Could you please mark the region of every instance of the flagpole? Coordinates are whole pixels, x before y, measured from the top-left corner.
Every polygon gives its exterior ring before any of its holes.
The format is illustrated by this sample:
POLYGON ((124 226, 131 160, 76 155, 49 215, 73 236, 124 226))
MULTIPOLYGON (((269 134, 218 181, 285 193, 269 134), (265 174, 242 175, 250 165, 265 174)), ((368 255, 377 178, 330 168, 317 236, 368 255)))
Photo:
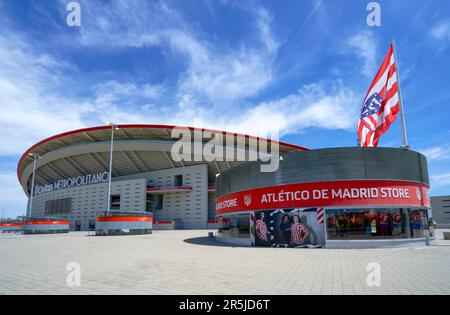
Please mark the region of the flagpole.
POLYGON ((405 117, 404 112, 402 95, 400 85, 400 80, 399 71, 398 60, 396 50, 395 39, 393 39, 392 42, 394 54, 396 69, 396 76, 398 84, 398 91, 399 99, 400 111, 402 130, 403 145, 401 147, 405 149, 409 149, 409 147, 406 128, 405 117))

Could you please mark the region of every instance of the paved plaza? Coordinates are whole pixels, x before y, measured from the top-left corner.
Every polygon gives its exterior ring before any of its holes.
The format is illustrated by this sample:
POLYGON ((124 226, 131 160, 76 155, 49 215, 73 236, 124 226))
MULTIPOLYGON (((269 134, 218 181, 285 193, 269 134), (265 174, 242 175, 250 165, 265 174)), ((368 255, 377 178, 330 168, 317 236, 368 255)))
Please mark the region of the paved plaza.
POLYGON ((27 236, 0 239, 0 294, 215 294, 434 294, 450 294, 450 241, 442 241, 442 230, 437 237, 436 245, 411 248, 351 250, 252 248, 226 246, 206 237, 207 231, 192 231, 156 231, 153 235, 140 236, 94 237, 82 232, 59 235, 27 236), (366 269, 370 262, 377 262, 381 268, 381 287, 369 287, 365 281, 369 273, 366 269), (68 274, 67 267, 69 263, 77 263, 81 268, 81 286, 70 287, 67 283, 68 274))

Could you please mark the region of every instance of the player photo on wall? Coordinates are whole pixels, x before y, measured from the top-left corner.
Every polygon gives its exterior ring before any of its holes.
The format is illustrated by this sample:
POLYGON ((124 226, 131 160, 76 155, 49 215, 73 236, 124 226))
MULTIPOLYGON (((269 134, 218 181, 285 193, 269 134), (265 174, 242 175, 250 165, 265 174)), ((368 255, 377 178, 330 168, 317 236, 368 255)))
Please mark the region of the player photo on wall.
POLYGON ((300 209, 281 209, 273 210, 255 211, 252 226, 252 238, 255 246, 272 247, 311 248, 324 246, 325 241, 322 209, 312 208, 300 209))

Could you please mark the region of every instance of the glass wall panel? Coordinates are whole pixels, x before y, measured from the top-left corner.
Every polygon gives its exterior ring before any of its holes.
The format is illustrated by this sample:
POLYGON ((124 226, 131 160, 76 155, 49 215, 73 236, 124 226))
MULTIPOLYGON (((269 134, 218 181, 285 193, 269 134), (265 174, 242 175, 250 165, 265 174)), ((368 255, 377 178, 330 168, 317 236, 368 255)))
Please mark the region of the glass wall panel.
POLYGON ((331 240, 336 239, 351 239, 355 240, 362 239, 393 239, 416 238, 421 238, 425 237, 425 230, 427 227, 427 209, 384 208, 377 209, 326 209, 327 238, 331 240))
POLYGON ((245 238, 250 239, 250 223, 249 214, 239 214, 237 215, 230 215, 222 217, 218 222, 218 232, 219 236, 234 238, 245 238))

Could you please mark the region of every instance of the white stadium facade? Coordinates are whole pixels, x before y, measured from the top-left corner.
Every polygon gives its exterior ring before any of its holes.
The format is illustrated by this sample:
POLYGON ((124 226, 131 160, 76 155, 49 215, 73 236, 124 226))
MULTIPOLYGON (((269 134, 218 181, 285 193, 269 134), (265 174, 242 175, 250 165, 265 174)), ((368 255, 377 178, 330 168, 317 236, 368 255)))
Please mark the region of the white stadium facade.
MULTIPOLYGON (((178 139, 172 138, 172 132, 175 126, 161 125, 118 125, 114 132, 113 162, 111 172, 111 192, 110 203, 111 211, 153 213, 153 221, 157 224, 169 224, 176 229, 191 229, 214 228, 216 223, 215 202, 215 181, 216 175, 245 162, 233 160, 220 162, 204 155, 191 161, 176 161, 172 158, 171 149, 178 139)), ((88 230, 100 213, 104 212, 107 208, 111 135, 112 126, 99 126, 67 132, 50 137, 34 145, 25 152, 18 163, 17 175, 21 185, 28 198, 29 207, 32 191, 34 192, 28 216, 32 218, 52 217, 56 219, 70 221, 70 230, 88 230), (32 185, 34 162, 36 162, 35 169, 34 186, 32 185)), ((232 134, 237 150, 244 150, 247 154, 251 151, 257 151, 254 139, 261 139, 241 134, 232 134)), ((282 142, 267 140, 269 148, 274 143, 278 144, 280 155, 306 150, 302 147, 282 142)), ((200 146, 211 140, 212 134, 225 134, 222 131, 199 129, 207 134, 197 141, 200 146)), ((184 127, 194 133, 194 128, 184 127)))

